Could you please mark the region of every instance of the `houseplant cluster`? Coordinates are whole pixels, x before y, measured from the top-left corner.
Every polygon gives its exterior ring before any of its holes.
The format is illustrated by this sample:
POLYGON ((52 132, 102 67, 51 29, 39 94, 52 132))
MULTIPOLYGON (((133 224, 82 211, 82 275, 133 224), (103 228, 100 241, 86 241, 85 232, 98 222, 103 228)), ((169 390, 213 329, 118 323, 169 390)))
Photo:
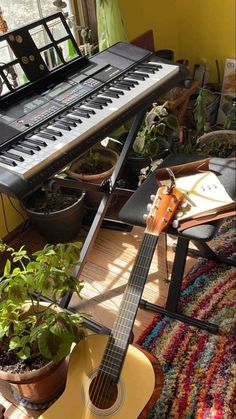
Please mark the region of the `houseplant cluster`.
POLYGON ((83 285, 75 280, 73 276, 73 268, 79 257, 81 246, 80 242, 64 244, 48 245, 33 254, 33 259, 30 259, 24 247, 16 250, 1 242, 0 249, 7 257, 3 274, 0 284, 0 379, 10 382, 14 393, 34 403, 43 403, 53 399, 62 391, 65 385, 66 373, 66 357, 70 352, 72 344, 78 342, 86 334, 83 325, 83 317, 79 314, 70 314, 58 308, 57 304, 58 298, 70 289, 80 297, 81 290, 83 285), (50 296, 50 303, 42 303, 42 296, 50 296), (53 388, 48 389, 46 380, 48 376, 53 388), (50 376, 50 370, 54 376, 54 381, 50 376), (63 368, 61 372, 57 372, 59 367, 63 368), (33 390, 29 388, 33 382, 33 390), (39 386, 34 382, 39 380, 39 386))

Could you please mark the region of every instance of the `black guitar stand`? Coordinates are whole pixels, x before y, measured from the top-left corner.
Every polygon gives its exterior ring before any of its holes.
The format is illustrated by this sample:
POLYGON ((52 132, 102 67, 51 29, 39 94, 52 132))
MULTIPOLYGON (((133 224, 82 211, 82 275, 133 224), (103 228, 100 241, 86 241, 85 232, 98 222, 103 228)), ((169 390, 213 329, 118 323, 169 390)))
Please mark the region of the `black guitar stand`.
MULTIPOLYGON (((135 118, 132 126, 129 132, 119 157, 112 175, 106 182, 101 185, 91 184, 77 180, 54 178, 49 181, 49 187, 52 188, 56 186, 62 186, 77 189, 99 191, 103 193, 103 195, 96 213, 87 235, 80 254, 80 258, 75 267, 74 275, 76 280, 78 279, 85 264, 86 258, 92 247, 97 236, 99 230, 103 222, 111 200, 114 194, 129 196, 133 193, 133 190, 118 188, 117 183, 123 171, 126 159, 126 158, 132 147, 134 141, 142 123, 146 112, 146 108, 138 112, 135 118)), ((102 325, 90 319, 85 318, 84 325, 97 333, 109 334, 110 330, 102 325)), ((73 293, 69 290, 62 298, 59 304, 61 308, 71 311, 68 307, 73 293)), ((118 223, 123 224, 122 222, 118 221, 118 223)), ((117 223, 115 219, 113 223, 117 223)))

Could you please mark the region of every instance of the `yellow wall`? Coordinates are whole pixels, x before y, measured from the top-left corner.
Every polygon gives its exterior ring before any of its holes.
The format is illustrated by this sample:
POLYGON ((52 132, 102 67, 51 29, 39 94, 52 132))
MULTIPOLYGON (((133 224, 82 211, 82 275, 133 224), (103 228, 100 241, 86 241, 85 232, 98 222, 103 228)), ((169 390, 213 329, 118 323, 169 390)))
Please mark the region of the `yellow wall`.
POLYGON ((0 239, 5 237, 7 234, 13 230, 20 224, 24 221, 23 216, 24 218, 24 212, 21 208, 19 202, 11 197, 5 196, 7 195, 2 194, 2 199, 0 199, 0 239), (5 223, 4 212, 3 208, 4 209, 5 209, 6 218, 6 222, 5 223), (19 212, 23 215, 21 217, 20 214, 16 211, 21 211, 19 212), (12 206, 14 205, 17 209, 17 210, 12 206))
POLYGON ((221 74, 223 77, 223 66, 225 58, 231 58, 236 56, 235 45, 235 0, 170 0, 166 1, 160 0, 120 0, 120 4, 123 14, 129 38, 131 40, 142 33, 149 29, 153 29, 156 49, 173 49, 175 53, 175 59, 185 58, 190 60, 191 67, 201 59, 205 59, 209 65, 211 74, 211 80, 216 82, 215 59, 218 59, 221 67, 221 74))

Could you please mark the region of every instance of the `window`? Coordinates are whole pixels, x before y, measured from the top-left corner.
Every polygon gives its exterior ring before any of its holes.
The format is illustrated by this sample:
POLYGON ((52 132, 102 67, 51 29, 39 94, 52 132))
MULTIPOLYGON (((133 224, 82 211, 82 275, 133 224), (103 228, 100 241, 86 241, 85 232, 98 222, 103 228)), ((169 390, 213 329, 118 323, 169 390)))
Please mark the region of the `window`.
MULTIPOLYGON (((54 13, 59 9, 54 5, 55 1, 51 0, 0 0, 0 7, 3 13, 3 19, 7 22, 7 27, 4 31, 17 28, 54 13)), ((62 2, 62 5, 65 4, 67 5, 61 9, 68 18, 68 22, 77 41, 80 42, 79 32, 80 24, 84 26, 88 26, 88 16, 84 14, 85 9, 82 0, 67 0, 62 2), (75 25, 71 25, 72 21, 75 25)), ((25 83, 27 79, 18 63, 14 68, 7 67, 6 75, 11 74, 11 85, 15 87, 25 83)), ((30 31, 31 35, 36 43, 37 47, 41 47, 49 42, 48 36, 43 27, 38 26, 30 31)), ((0 42, 0 65, 7 63, 15 58, 6 41, 0 42)), ((61 63, 57 53, 52 49, 43 53, 49 68, 53 68, 61 63)), ((50 23, 50 29, 55 40, 61 38, 64 34, 65 29, 62 24, 55 20, 50 23)), ((73 46, 67 41, 59 47, 63 50, 63 57, 67 61, 73 57, 73 46)), ((7 87, 0 78, 0 95, 8 91, 7 87)))

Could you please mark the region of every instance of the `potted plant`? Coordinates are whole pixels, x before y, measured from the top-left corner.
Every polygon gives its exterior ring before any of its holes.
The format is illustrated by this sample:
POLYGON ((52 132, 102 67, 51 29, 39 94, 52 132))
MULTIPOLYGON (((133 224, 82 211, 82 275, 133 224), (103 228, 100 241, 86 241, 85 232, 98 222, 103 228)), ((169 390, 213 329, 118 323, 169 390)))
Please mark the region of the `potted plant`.
POLYGON ((139 174, 141 169, 147 166, 150 166, 151 162, 157 159, 163 158, 168 152, 171 142, 167 135, 169 136, 174 133, 178 133, 179 126, 178 119, 173 113, 169 113, 167 101, 163 105, 153 104, 151 110, 147 112, 142 126, 138 133, 134 142, 132 151, 128 157, 125 170, 126 176, 131 186, 137 186, 139 174))
POLYGON ((76 281, 73 276, 73 268, 78 259, 81 247, 81 242, 65 244, 47 245, 42 249, 33 254, 32 261, 28 256, 26 250, 22 247, 17 251, 5 244, 0 243, 0 250, 7 258, 0 284, 0 379, 9 382, 14 395, 18 401, 34 403, 30 408, 44 408, 62 392, 65 386, 67 368, 66 357, 69 353, 73 342, 78 342, 86 334, 83 325, 83 317, 79 314, 69 314, 56 306, 58 297, 70 289, 80 295, 82 284, 76 281), (50 303, 46 304, 41 302, 41 296, 50 296, 50 303))
MULTIPOLYGON (((100 144, 100 145, 92 147, 89 151, 79 158, 72 163, 67 171, 68 175, 72 178, 81 180, 89 183, 100 184, 111 176, 117 161, 120 155, 114 150, 100 144)), ((86 191, 85 202, 88 208, 96 208, 101 200, 101 194, 98 192, 86 191)))
POLYGON ((84 214, 84 199, 85 193, 79 190, 57 187, 49 190, 46 186, 32 193, 23 200, 22 204, 28 216, 31 221, 47 241, 51 243, 64 242, 69 242, 77 235, 82 225, 84 214))

